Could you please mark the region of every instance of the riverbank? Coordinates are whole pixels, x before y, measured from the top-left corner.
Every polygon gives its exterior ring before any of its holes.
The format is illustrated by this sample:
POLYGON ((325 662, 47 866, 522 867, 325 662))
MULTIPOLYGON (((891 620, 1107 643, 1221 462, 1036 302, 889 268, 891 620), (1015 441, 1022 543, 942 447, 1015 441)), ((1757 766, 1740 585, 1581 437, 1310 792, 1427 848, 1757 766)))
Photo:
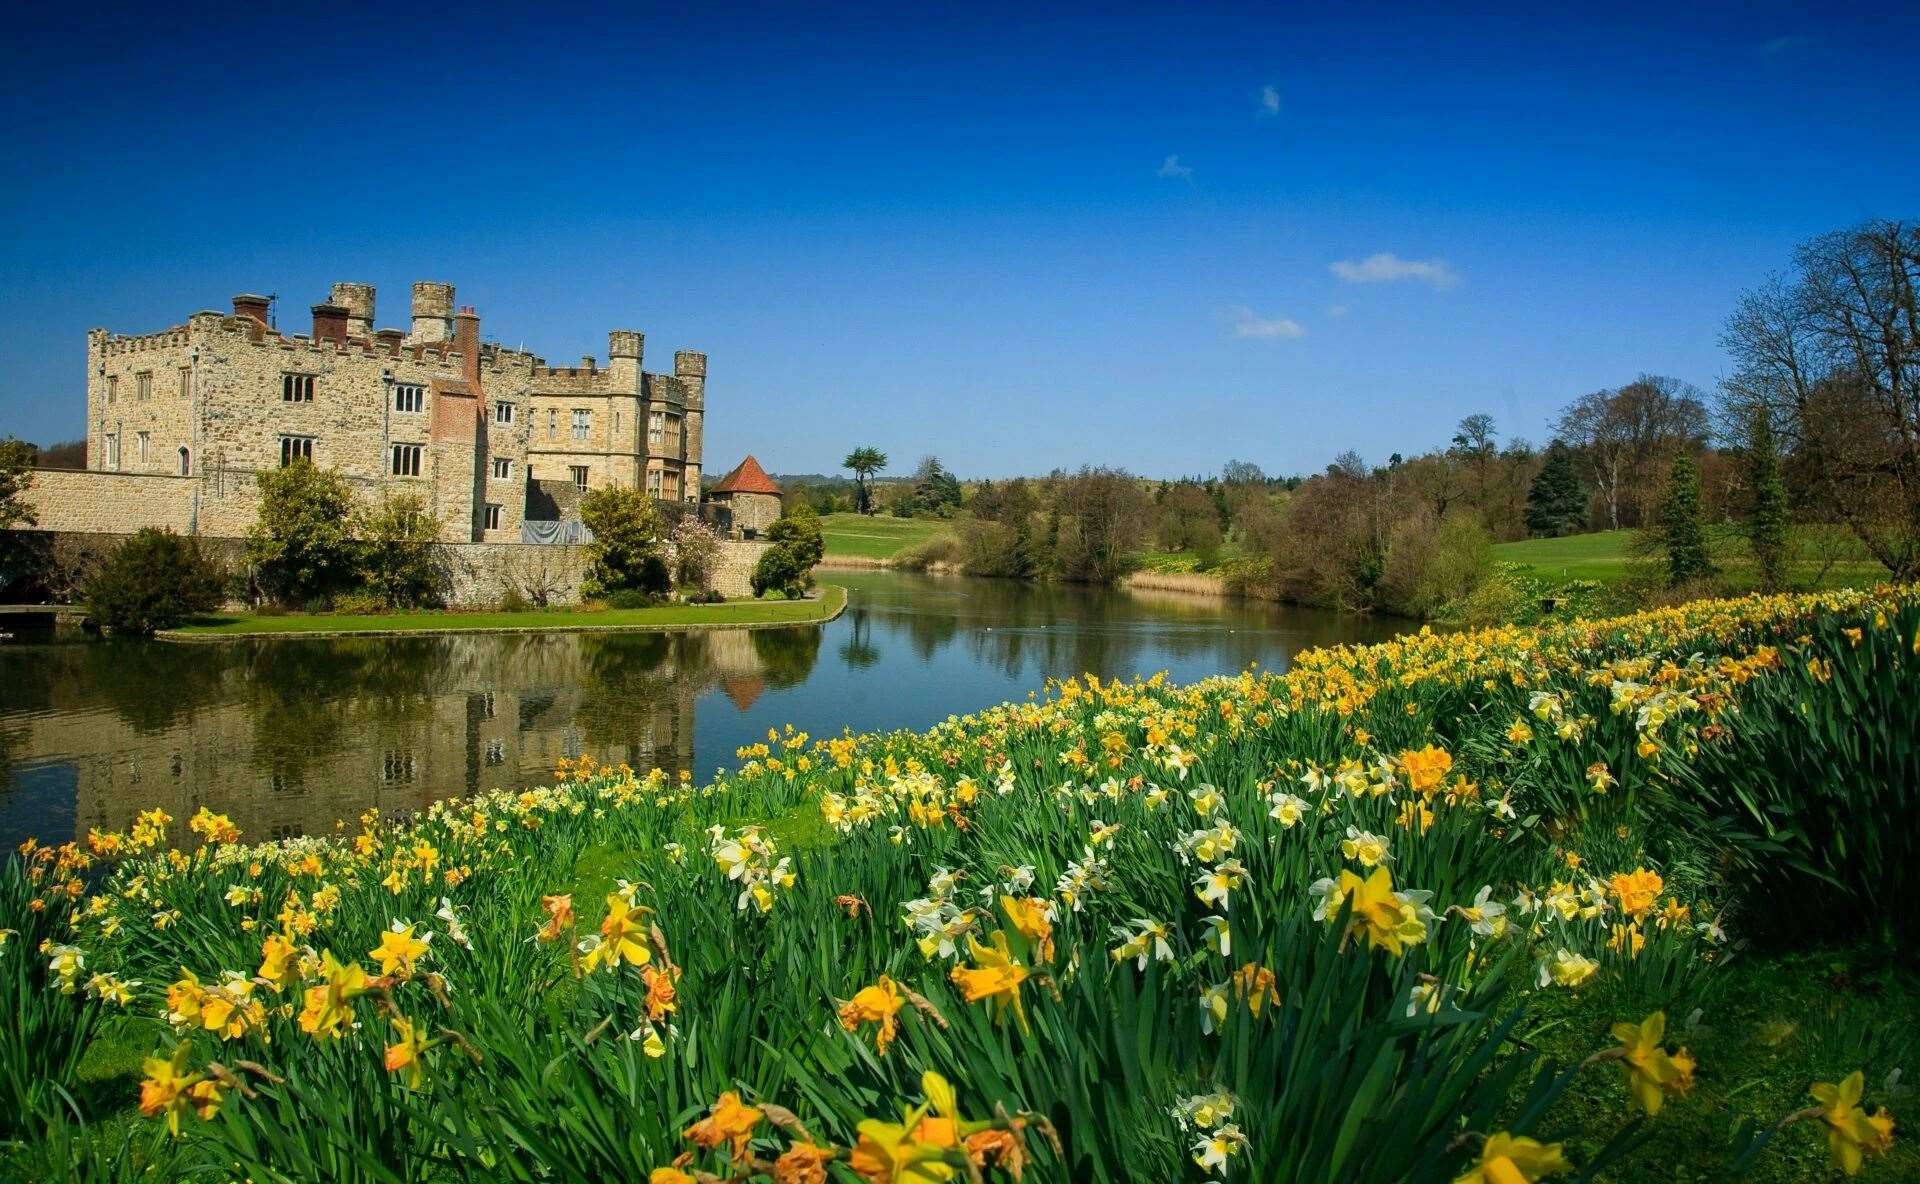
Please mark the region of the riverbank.
POLYGON ((797 601, 734 601, 710 605, 677 604, 635 609, 548 609, 514 613, 441 611, 362 615, 302 614, 270 615, 246 614, 208 618, 155 635, 162 640, 184 642, 293 637, 312 638, 379 636, 453 632, 497 634, 559 632, 684 632, 711 629, 762 629, 826 623, 838 617, 846 608, 847 590, 839 585, 823 585, 817 596, 797 601))

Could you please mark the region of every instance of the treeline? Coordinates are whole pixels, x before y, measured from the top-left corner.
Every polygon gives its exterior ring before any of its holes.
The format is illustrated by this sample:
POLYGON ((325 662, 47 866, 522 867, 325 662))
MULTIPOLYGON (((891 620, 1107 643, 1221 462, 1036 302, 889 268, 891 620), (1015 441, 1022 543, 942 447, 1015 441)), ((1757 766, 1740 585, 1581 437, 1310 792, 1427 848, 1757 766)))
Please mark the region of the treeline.
POLYGON ((1490 415, 1467 415, 1449 440, 1426 452, 1372 463, 1349 451, 1317 474, 1273 478, 1251 461, 1229 461, 1217 475, 1158 482, 1106 467, 1002 481, 959 481, 933 456, 905 480, 878 477, 887 457, 873 448, 856 449, 856 481, 818 480, 791 484, 790 494, 824 512, 854 509, 951 520, 951 528, 901 558, 909 566, 946 565, 980 575, 1111 582, 1139 566, 1211 572, 1244 594, 1343 609, 1483 619, 1513 614, 1516 598, 1539 594, 1496 569, 1493 543, 1598 530, 1631 530, 1641 563, 1630 596, 1787 585, 1790 572, 1807 567, 1816 579, 1844 551, 1868 555, 1896 581, 1920 574, 1920 228, 1902 222, 1876 222, 1815 238, 1795 251, 1794 270, 1742 298, 1721 339, 1736 368, 1714 395, 1668 375, 1644 374, 1575 399, 1558 413, 1545 446, 1502 436, 1490 415), (1731 586, 1716 551, 1743 570, 1731 586), (1795 554, 1796 544, 1827 554, 1795 554))

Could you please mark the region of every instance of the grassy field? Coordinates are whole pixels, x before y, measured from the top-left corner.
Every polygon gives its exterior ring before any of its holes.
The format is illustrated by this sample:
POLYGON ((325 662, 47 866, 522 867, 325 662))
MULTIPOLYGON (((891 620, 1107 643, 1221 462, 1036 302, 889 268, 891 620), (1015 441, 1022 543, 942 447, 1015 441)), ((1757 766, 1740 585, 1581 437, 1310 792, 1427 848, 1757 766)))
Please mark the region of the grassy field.
POLYGON ((922 519, 902 519, 889 516, 867 516, 851 513, 835 513, 822 517, 822 530, 826 556, 872 559, 891 559, 907 548, 921 542, 947 528, 944 522, 922 519))
MULTIPOLYGON (((1619 530, 1496 544, 1493 548, 1496 560, 1527 565, 1543 578, 1558 581, 1590 580, 1604 584, 1618 583, 1655 570, 1656 564, 1634 553, 1635 531, 1619 530)), ((1872 585, 1885 577, 1884 569, 1870 560, 1845 536, 1825 528, 1800 528, 1795 539, 1796 555, 1789 572, 1796 585, 1835 587, 1872 585)), ((1746 589, 1756 582, 1743 540, 1734 532, 1723 529, 1710 531, 1715 561, 1733 589, 1746 589)))
POLYGON ((246 614, 205 618, 168 633, 192 637, 306 634, 364 634, 475 631, 581 631, 671 629, 706 626, 735 626, 813 622, 829 618, 844 606, 846 589, 828 584, 819 599, 799 601, 737 601, 711 605, 673 605, 636 609, 558 609, 522 612, 412 612, 372 615, 318 614, 257 615, 246 614))

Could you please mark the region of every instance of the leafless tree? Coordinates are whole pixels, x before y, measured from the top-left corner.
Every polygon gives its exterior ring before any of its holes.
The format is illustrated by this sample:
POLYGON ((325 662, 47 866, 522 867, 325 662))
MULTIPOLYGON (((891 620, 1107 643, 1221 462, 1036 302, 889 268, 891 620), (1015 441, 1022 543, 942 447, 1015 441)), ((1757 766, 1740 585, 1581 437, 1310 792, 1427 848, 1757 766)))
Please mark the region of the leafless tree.
POLYGON ((1735 361, 1735 372, 1722 386, 1722 412, 1730 422, 1748 422, 1756 414, 1768 417, 1801 485, 1812 494, 1816 507, 1846 525, 1870 554, 1898 580, 1920 576, 1920 297, 1920 223, 1876 221, 1815 238, 1796 249, 1793 275, 1775 278, 1743 297, 1728 322, 1721 341, 1735 361))
POLYGON ((1639 524, 1658 484, 1658 475, 1677 450, 1701 448, 1708 434, 1709 421, 1701 393, 1689 384, 1666 376, 1645 375, 1617 389, 1597 391, 1577 399, 1563 411, 1555 430, 1559 436, 1581 453, 1607 509, 1608 528, 1622 527, 1622 507, 1625 502, 1634 526, 1639 524))

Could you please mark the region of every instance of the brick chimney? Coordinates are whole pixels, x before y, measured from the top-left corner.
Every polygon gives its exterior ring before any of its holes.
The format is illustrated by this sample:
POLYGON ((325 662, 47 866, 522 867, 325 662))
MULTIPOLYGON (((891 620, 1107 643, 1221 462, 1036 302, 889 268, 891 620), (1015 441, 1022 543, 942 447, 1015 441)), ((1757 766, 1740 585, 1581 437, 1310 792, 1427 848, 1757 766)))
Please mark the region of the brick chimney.
POLYGON ((269 297, 253 294, 237 294, 232 298, 233 312, 235 316, 251 319, 264 328, 268 322, 269 297))
POLYGON ((344 342, 347 332, 349 309, 339 304, 321 303, 311 306, 313 322, 312 337, 315 342, 324 341, 344 342))
POLYGON ((453 348, 461 354, 463 376, 476 399, 480 395, 479 317, 473 306, 461 306, 454 318, 453 348))

